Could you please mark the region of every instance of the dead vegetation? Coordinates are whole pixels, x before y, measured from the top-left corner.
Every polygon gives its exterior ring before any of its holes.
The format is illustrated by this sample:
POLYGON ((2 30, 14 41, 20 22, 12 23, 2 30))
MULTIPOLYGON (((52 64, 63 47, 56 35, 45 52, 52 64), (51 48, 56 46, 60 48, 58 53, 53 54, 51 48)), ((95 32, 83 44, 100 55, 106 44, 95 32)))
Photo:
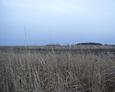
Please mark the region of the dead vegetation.
POLYGON ((48 54, 32 53, 27 52, 19 53, 15 53, 12 51, 5 53, 0 53, 0 92, 115 92, 115 60, 114 55, 110 54, 101 54, 97 56, 90 53, 85 55, 86 54, 74 54, 68 53, 56 54, 55 52, 47 53, 48 54))

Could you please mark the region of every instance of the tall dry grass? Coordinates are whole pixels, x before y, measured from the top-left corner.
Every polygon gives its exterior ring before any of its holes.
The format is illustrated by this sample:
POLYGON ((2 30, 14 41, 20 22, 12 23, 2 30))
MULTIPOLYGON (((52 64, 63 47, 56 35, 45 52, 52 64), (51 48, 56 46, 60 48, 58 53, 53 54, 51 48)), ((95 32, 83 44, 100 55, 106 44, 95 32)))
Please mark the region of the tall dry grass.
POLYGON ((36 53, 28 53, 30 52, 24 53, 17 53, 9 52, 7 53, 0 53, 0 92, 115 92, 115 60, 114 56, 110 55, 106 55, 102 54, 98 56, 91 54, 84 55, 67 53, 59 54, 55 54, 55 52, 51 53, 44 54, 36 53))

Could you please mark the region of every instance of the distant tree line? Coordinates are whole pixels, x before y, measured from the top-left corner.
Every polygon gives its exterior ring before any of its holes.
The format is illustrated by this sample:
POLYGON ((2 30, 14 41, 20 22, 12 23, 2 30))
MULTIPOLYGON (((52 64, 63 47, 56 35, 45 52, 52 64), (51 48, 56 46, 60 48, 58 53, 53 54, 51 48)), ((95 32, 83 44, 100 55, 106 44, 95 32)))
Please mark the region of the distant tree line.
MULTIPOLYGON (((93 45, 106 46, 113 46, 114 48, 115 45, 114 44, 110 45, 111 44, 105 44, 93 42, 85 42, 87 43, 83 43, 71 44, 74 45, 93 45)), ((60 47, 65 46, 69 46, 71 45, 67 45, 55 44, 49 44, 45 46, 50 47, 60 47)))
POLYGON ((79 43, 76 45, 104 45, 100 43, 88 42, 90 43, 79 43))

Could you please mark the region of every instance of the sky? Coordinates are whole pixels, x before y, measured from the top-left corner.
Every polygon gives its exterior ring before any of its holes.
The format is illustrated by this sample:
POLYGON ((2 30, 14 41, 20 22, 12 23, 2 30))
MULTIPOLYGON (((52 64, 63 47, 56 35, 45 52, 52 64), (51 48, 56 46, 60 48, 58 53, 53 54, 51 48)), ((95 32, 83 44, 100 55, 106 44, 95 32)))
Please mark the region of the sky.
POLYGON ((115 42, 115 0, 0 0, 0 45, 36 45, 57 44, 72 44, 84 42, 99 42, 105 44, 114 44, 115 42))

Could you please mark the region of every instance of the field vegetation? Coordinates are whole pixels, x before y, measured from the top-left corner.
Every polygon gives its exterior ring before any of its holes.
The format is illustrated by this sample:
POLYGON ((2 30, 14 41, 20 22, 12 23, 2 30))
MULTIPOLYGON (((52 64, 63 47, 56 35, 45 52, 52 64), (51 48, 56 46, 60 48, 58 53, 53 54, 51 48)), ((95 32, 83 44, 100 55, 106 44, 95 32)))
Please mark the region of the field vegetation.
POLYGON ((0 92, 115 92, 115 56, 114 54, 110 52, 105 53, 100 53, 96 54, 88 51, 88 53, 83 54, 83 50, 82 53, 72 53, 72 51, 69 51, 58 53, 52 49, 52 51, 47 51, 44 53, 38 52, 40 51, 35 51, 31 52, 31 48, 30 50, 15 51, 14 49, 9 49, 11 50, 0 50, 0 92))

